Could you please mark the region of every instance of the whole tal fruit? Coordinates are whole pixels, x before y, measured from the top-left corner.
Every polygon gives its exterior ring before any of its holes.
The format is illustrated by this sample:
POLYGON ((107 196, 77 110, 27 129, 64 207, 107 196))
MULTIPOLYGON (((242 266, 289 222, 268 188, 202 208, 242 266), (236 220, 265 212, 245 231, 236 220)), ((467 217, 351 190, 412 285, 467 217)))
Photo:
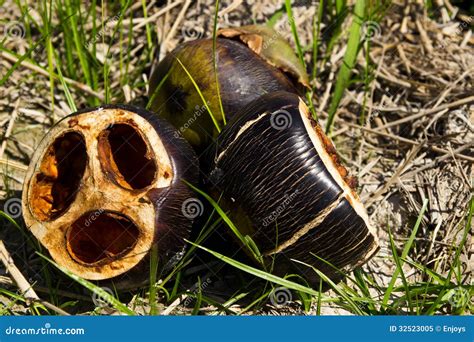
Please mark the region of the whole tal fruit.
POLYGON ((193 195, 183 180, 196 183, 198 175, 197 157, 191 147, 176 131, 171 125, 160 119, 153 113, 130 106, 111 105, 85 110, 69 115, 56 124, 43 138, 32 157, 23 188, 23 215, 27 226, 49 252, 57 264, 82 278, 110 282, 119 288, 130 288, 138 286, 147 281, 149 276, 150 253, 155 245, 163 272, 173 266, 184 255, 185 239, 189 237, 192 219, 184 214, 182 207, 193 195))
POLYGON ((309 87, 309 81, 304 67, 294 53, 292 48, 280 35, 270 28, 262 26, 247 26, 239 28, 227 29, 219 31, 215 47, 215 57, 218 83, 216 80, 213 54, 215 45, 212 39, 201 39, 181 44, 153 68, 149 86, 150 109, 174 125, 193 146, 199 151, 207 147, 227 121, 232 119, 236 112, 248 103, 264 94, 276 91, 284 91, 297 93, 300 88, 309 87), (218 93, 223 104, 221 109, 218 93), (196 87, 201 91, 202 97, 198 92, 196 87))
POLYGON ((338 270, 349 271, 370 259, 378 249, 377 233, 371 226, 364 207, 354 189, 355 182, 340 161, 333 145, 312 117, 302 99, 292 93, 276 92, 261 97, 243 108, 219 135, 209 162, 212 166, 209 176, 213 195, 229 213, 232 220, 243 235, 249 235, 254 241, 262 254, 266 268, 279 275, 298 274, 317 287, 320 278, 313 266, 335 281, 342 276, 338 270))

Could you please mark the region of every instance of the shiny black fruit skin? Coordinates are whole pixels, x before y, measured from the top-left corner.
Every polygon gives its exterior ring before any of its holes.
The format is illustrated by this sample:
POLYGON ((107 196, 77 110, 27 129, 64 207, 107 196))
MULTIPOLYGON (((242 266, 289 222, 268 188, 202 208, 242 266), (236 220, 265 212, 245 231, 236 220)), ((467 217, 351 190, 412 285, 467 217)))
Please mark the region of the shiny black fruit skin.
POLYGON ((367 261, 377 250, 376 236, 370 226, 364 208, 351 186, 352 179, 339 161, 333 146, 309 113, 303 102, 297 95, 283 92, 277 92, 263 96, 244 107, 221 133, 210 158, 211 168, 208 173, 213 195, 218 199, 222 193, 224 207, 229 210, 232 219, 241 233, 250 235, 264 256, 267 268, 279 275, 294 273, 301 275, 312 284, 318 284, 319 277, 310 266, 315 267, 334 280, 341 275, 332 267, 321 261, 318 257, 324 259, 338 269, 349 270, 367 261), (303 263, 290 260, 295 259, 303 263))

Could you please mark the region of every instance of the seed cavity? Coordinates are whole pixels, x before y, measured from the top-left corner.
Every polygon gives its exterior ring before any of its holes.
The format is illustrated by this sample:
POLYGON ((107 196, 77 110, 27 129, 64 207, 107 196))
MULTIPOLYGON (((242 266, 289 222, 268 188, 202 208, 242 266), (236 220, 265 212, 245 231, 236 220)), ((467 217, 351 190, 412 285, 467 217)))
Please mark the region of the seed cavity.
POLYGON ((67 250, 73 259, 83 264, 94 265, 107 263, 117 259, 123 256, 133 249, 139 238, 140 231, 135 224, 127 217, 118 213, 101 210, 87 212, 74 222, 69 229, 66 235, 67 250))
POLYGON ((39 172, 34 176, 29 196, 30 200, 30 208, 38 220, 43 221, 49 221, 55 219, 64 213, 72 203, 76 197, 77 192, 84 174, 88 159, 85 141, 82 135, 76 132, 67 132, 54 140, 54 141, 47 149, 40 164, 39 172))
POLYGON ((99 135, 98 145, 99 157, 103 171, 119 185, 124 188, 132 190, 141 190, 153 184, 157 174, 157 169, 152 152, 147 143, 134 126, 123 123, 113 125, 99 135))

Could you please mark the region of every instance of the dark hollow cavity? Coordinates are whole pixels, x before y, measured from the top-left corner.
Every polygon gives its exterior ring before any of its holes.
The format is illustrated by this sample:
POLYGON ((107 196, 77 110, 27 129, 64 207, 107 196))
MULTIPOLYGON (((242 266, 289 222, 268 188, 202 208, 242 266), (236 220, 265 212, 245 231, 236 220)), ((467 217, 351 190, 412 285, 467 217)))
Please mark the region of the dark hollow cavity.
POLYGON ((57 138, 48 148, 41 162, 39 172, 35 177, 33 181, 30 196, 30 207, 37 219, 44 221, 52 220, 64 213, 74 200, 84 174, 88 158, 84 139, 82 135, 76 132, 68 132, 57 138))
POLYGON ((130 189, 142 189, 151 185, 155 178, 157 171, 157 167, 145 141, 135 128, 127 124, 115 124, 102 134, 99 139, 99 152, 103 166, 115 179, 121 186, 130 189))
POLYGON ((69 230, 66 238, 67 242, 68 251, 74 260, 87 264, 94 264, 113 261, 124 255, 136 245, 139 235, 139 230, 135 224, 128 218, 119 214, 115 213, 99 210, 86 213, 73 223, 69 230))

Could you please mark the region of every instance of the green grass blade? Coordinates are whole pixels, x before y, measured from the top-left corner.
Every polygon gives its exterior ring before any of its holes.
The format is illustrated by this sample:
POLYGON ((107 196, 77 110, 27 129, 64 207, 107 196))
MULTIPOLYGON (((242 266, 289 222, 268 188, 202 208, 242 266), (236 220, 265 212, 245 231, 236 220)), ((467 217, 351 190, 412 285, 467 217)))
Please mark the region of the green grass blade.
POLYGON ((338 14, 342 13, 346 6, 346 1, 344 0, 335 0, 336 6, 336 15, 340 15, 338 14))
POLYGON ((233 296, 228 300, 222 304, 223 307, 228 308, 232 306, 234 304, 240 300, 244 298, 249 294, 245 292, 244 292, 234 296, 233 296))
POLYGON ((226 125, 226 119, 222 102, 220 90, 220 85, 218 77, 217 60, 216 56, 217 50, 217 36, 218 16, 219 4, 219 0, 216 0, 215 5, 215 10, 213 26, 213 52, 212 50, 213 56, 213 66, 215 78, 217 96, 223 122, 224 125, 226 125))
POLYGON ((334 93, 332 97, 328 113, 328 119, 326 127, 326 133, 330 134, 338 106, 348 85, 352 70, 355 64, 359 49, 361 33, 361 29, 363 21, 365 8, 365 0, 357 0, 355 5, 352 24, 350 28, 350 33, 345 54, 343 60, 342 64, 337 77, 334 93))
POLYGON ((320 29, 322 20, 324 5, 324 0, 320 0, 317 14, 317 16, 315 12, 313 19, 313 38, 312 61, 312 71, 311 80, 315 80, 317 75, 317 61, 318 57, 319 43, 320 29))
POLYGON ((87 83, 92 89, 94 89, 91 81, 89 65, 85 52, 83 45, 83 37, 81 37, 78 29, 79 27, 76 16, 77 13, 73 12, 73 7, 70 0, 65 0, 65 7, 70 18, 71 22, 71 28, 73 36, 73 40, 75 45, 76 50, 82 70, 87 83))
MULTIPOLYGON (((54 110, 54 106, 55 102, 54 97, 55 90, 54 83, 54 52, 52 42, 49 36, 48 37, 46 41, 47 53, 48 62, 49 80, 50 87, 51 107, 51 111, 54 115, 55 111, 54 110)), ((53 116, 53 121, 56 121, 54 117, 53 116)))
MULTIPOLYGON (((415 239, 417 232, 422 220, 424 213, 427 209, 428 201, 429 200, 425 199, 416 222, 413 228, 409 239, 405 245, 400 258, 402 260, 400 263, 400 267, 403 266, 403 261, 407 256, 415 239)), ((399 274, 399 270, 398 266, 392 277, 387 289, 383 298, 382 304, 385 308, 387 305, 391 294, 392 294, 394 286, 399 274)))
POLYGON ((273 28, 281 17, 283 16, 284 12, 283 10, 278 10, 280 11, 277 11, 267 20, 266 25, 267 26, 271 28, 273 28))
POLYGON ((211 254, 217 258, 225 262, 230 265, 255 276, 265 280, 288 288, 294 290, 303 292, 312 295, 317 296, 318 292, 312 289, 291 281, 285 279, 247 265, 202 246, 197 245, 192 242, 188 241, 191 244, 211 254))
POLYGON ((70 108, 73 112, 77 112, 77 108, 70 92, 67 84, 64 79, 60 66, 60 64, 56 58, 57 69, 58 73, 58 77, 61 83, 64 90, 67 101, 70 108))
POLYGON ((449 284, 449 281, 443 276, 435 271, 430 269, 425 266, 418 263, 414 261, 409 260, 405 260, 403 261, 418 269, 425 274, 426 274, 435 280, 438 284, 443 285, 449 284))
POLYGON ((221 129, 215 117, 210 108, 199 87, 192 76, 184 65, 179 59, 180 58, 176 58, 176 59, 179 63, 187 75, 194 86, 200 97, 204 105, 209 113, 212 120, 218 132, 220 133, 221 129))
POLYGON ((261 254, 257 246, 253 240, 248 235, 244 236, 241 233, 224 211, 220 207, 217 202, 214 201, 209 195, 187 182, 186 183, 191 189, 195 191, 201 195, 213 206, 216 211, 222 218, 235 235, 240 241, 261 265, 263 266, 263 259, 261 254))
POLYGON ((267 292, 264 293, 264 294, 260 296, 245 307, 241 310, 239 311, 238 316, 243 315, 252 308, 260 303, 265 299, 267 298, 269 293, 267 292))
POLYGON ((54 108, 55 104, 55 100, 54 95, 55 91, 54 76, 54 51, 52 43, 51 34, 51 22, 52 0, 49 3, 49 12, 45 1, 44 5, 43 24, 46 35, 46 47, 48 63, 49 80, 51 103, 51 111, 53 115, 52 119, 54 123, 56 121, 54 108))
MULTIPOLYGON (((366 279, 363 277, 367 275, 365 273, 361 268, 357 268, 359 269, 354 270, 354 276, 356 284, 361 291, 364 296, 371 299, 372 295, 370 293, 369 287, 366 280, 366 279)), ((368 301, 367 305, 369 310, 374 313, 377 311, 375 304, 373 301, 368 301)))
MULTIPOLYGON (((125 69, 123 75, 122 84, 126 84, 130 83, 129 74, 130 65, 132 58, 131 51, 132 49, 127 48, 126 50, 126 54, 125 69)), ((129 20, 128 29, 127 42, 126 46, 131 46, 133 43, 133 15, 130 15, 129 20)))
POLYGON ((202 300, 202 285, 200 277, 198 277, 197 290, 197 292, 195 296, 196 297, 196 301, 192 312, 192 315, 197 315, 201 306, 202 300))
MULTIPOLYGON (((304 66, 305 72, 307 67, 304 58, 304 53, 301 45, 296 26, 295 20, 293 14, 290 0, 286 0, 285 3, 288 19, 290 23, 291 30, 293 35, 297 50, 297 53, 301 63, 304 66)), ((316 110, 315 109, 312 98, 313 98, 313 92, 309 90, 306 94, 307 102, 308 100, 310 110, 312 114, 313 118, 317 118, 316 110)))
POLYGON ((15 53, 14 52, 4 48, 2 44, 0 47, 0 51, 2 51, 6 52, 11 55, 17 57, 18 59, 13 65, 10 69, 8 69, 4 76, 0 79, 0 86, 2 86, 7 82, 9 78, 18 67, 21 66, 22 62, 29 58, 30 54, 39 46, 43 43, 43 39, 42 39, 37 42, 31 47, 30 47, 24 55, 20 56, 19 56, 15 53))
POLYGON ((11 217, 7 214, 1 210, 0 211, 0 217, 2 217, 9 221, 12 224, 20 231, 22 231, 22 229, 16 221, 11 217))
POLYGON ((319 316, 321 315, 322 297, 322 280, 320 280, 319 283, 319 293, 317 299, 317 304, 316 315, 319 316))
POLYGON ((342 36, 343 31, 342 26, 345 20, 349 13, 347 8, 340 14, 331 22, 329 27, 324 30, 324 35, 329 35, 329 33, 332 33, 327 44, 324 58, 322 62, 322 66, 323 65, 328 62, 333 54, 333 50, 336 44, 342 36), (330 30, 330 32, 327 31, 330 30))
POLYGON ((38 255, 53 265, 69 277, 102 298, 106 301, 116 309, 121 312, 128 315, 136 315, 135 312, 130 309, 124 304, 103 289, 88 281, 78 276, 66 269, 56 263, 52 260, 42 254, 37 252, 38 255))
MULTIPOLYGON (((472 218, 474 211, 474 196, 472 196, 470 201, 469 206, 468 214, 466 218, 466 223, 464 233, 461 242, 458 246, 456 250, 455 256, 453 261, 454 265, 457 265, 457 267, 452 267, 449 272, 447 277, 449 281, 452 277, 452 273, 457 269, 461 267, 460 258, 461 252, 466 243, 469 236, 469 232, 471 232, 472 228, 472 218)), ((461 271, 458 271, 458 275, 457 279, 458 283, 461 281, 460 276, 461 271)))
POLYGON ((355 302, 351 299, 349 295, 347 295, 347 292, 343 290, 323 273, 313 266, 298 260, 292 259, 292 261, 296 262, 311 268, 316 272, 321 279, 332 287, 336 293, 338 293, 341 297, 345 299, 351 308, 353 312, 359 315, 365 315, 365 314, 355 302))
POLYGON ((172 300, 176 299, 179 287, 180 287, 182 272, 177 272, 177 273, 172 290, 169 296, 168 300, 172 300))
POLYGON ((160 81, 156 88, 154 90, 152 95, 149 99, 147 103, 146 108, 147 110, 150 109, 150 108, 163 85, 169 76, 171 72, 171 70, 170 69, 160 81))
MULTIPOLYGON (((210 298, 206 296, 202 295, 201 297, 203 301, 210 305, 215 306, 218 310, 223 311, 228 314, 231 315, 237 315, 238 313, 232 310, 225 307, 217 300, 210 298)), ((211 313, 212 316, 216 315, 211 313)))
MULTIPOLYGON (((474 213, 474 196, 472 196, 469 205, 468 213, 466 218, 466 222, 464 234, 461 242, 457 248, 453 262, 453 266, 459 263, 461 252, 467 241, 469 233, 472 229, 472 217, 474 213)), ((444 288, 431 307, 427 310, 426 314, 430 315, 435 312, 443 297, 447 291, 446 289, 451 280, 452 275, 455 267, 451 267, 447 276, 447 282, 444 287, 444 288)))
POLYGON ((150 276, 149 297, 150 311, 150 315, 157 315, 158 311, 157 304, 157 277, 159 261, 158 254, 158 248, 156 243, 152 245, 150 256, 150 276))
MULTIPOLYGON (((181 274, 180 270, 189 262, 192 257, 194 252, 197 247, 195 246, 190 246, 187 250, 186 254, 183 257, 173 269, 162 281, 162 286, 168 282, 176 273, 179 278, 181 274)), ((214 210, 209 216, 208 222, 206 222, 195 241, 196 244, 199 244, 205 241, 222 221, 222 218, 219 217, 214 223, 210 224, 214 214, 214 210)), ((177 287, 180 284, 176 284, 177 287)))
POLYGON ((305 64, 303 49, 302 49, 296 26, 295 20, 292 11, 291 0, 285 0, 285 5, 287 13, 288 19, 290 23, 291 30, 294 38, 297 50, 298 56, 302 64, 302 65, 306 67, 306 62, 305 64))
POLYGON ((409 307, 411 312, 413 313, 411 299, 410 290, 402 267, 403 262, 398 255, 393 237, 393 236, 390 229, 389 230, 389 239, 393 257, 395 261, 396 265, 396 269, 401 276, 403 285, 405 290, 405 297, 407 298, 409 307))
MULTIPOLYGON (((149 51, 151 52, 152 48, 152 38, 151 29, 149 23, 146 23, 145 27, 146 29, 147 46, 149 51)), ((147 9, 147 4, 145 0, 142 0, 142 6, 144 18, 146 20, 148 16, 147 9)))

